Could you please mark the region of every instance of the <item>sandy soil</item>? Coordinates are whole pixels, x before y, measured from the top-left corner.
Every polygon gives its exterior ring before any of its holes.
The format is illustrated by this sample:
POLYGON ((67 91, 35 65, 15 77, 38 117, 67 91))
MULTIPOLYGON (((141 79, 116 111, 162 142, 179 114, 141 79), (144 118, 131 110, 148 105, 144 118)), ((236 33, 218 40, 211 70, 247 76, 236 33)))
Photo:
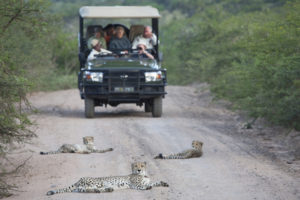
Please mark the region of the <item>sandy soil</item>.
POLYGON ((30 157, 26 164, 17 177, 11 177, 9 181, 18 185, 20 191, 6 199, 13 200, 62 200, 135 199, 169 199, 173 200, 182 199, 197 199, 214 200, 218 199, 243 200, 257 199, 276 200, 283 199, 296 200, 300 199, 299 153, 297 149, 300 140, 299 132, 292 131, 288 132, 280 128, 267 128, 259 120, 252 129, 242 129, 243 125, 247 120, 240 115, 226 109, 226 103, 212 101, 212 96, 205 84, 186 87, 172 86, 167 87, 168 94, 164 100, 164 113, 162 118, 152 118, 150 113, 143 112, 143 108, 132 105, 122 105, 116 108, 97 108, 95 119, 84 119, 83 104, 76 89, 46 93, 37 93, 30 96, 30 102, 41 111, 32 117, 37 124, 35 132, 39 136, 30 143, 11 155, 11 160, 17 164, 30 157), (69 193, 46 196, 47 191, 68 186, 74 183, 81 177, 89 176, 96 177, 116 175, 126 175, 130 173, 130 164, 135 161, 146 161, 148 166, 148 175, 154 180, 163 180, 170 184, 169 188, 155 188, 149 191, 119 190, 112 193, 90 194, 69 193), (100 148, 114 147, 114 151, 102 154, 79 155, 75 154, 39 155, 40 151, 56 150, 62 143, 82 143, 82 136, 94 136, 96 146, 100 148), (204 157, 185 160, 154 160, 153 157, 159 153, 174 153, 190 148, 193 139, 204 141, 204 157))

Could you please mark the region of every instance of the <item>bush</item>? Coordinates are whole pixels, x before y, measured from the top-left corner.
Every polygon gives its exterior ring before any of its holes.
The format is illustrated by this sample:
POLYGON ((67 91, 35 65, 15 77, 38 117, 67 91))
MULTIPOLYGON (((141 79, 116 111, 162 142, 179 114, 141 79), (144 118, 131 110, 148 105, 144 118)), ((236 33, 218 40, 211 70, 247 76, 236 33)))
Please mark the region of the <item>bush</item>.
MULTIPOLYGON (((0 46, 0 160, 5 159, 7 153, 10 149, 10 145, 14 143, 22 143, 27 141, 36 135, 27 128, 32 124, 28 117, 30 106, 26 98, 26 94, 34 83, 25 77, 27 69, 33 69, 33 65, 43 60, 35 58, 41 57, 43 52, 39 49, 39 54, 33 56, 33 53, 36 48, 40 48, 40 40, 36 40, 46 27, 46 23, 44 13, 46 4, 38 0, 20 1, 14 0, 8 1, 0 0, 0 46)), ((2 162, 0 162, 0 197, 9 196, 12 187, 4 182, 2 178, 7 174, 2 162)))
POLYGON ((300 72, 300 54, 299 50, 300 36, 300 16, 299 12, 300 4, 297 0, 284 5, 284 1, 268 1, 258 0, 254 2, 236 1, 229 0, 220 2, 216 1, 202 1, 201 11, 189 18, 183 19, 167 25, 167 32, 163 33, 163 41, 170 41, 169 45, 163 47, 166 59, 164 64, 168 69, 170 82, 174 84, 185 84, 197 81, 205 81, 211 83, 213 91, 221 98, 226 98, 235 103, 235 107, 246 110, 254 117, 266 117, 270 122, 300 129, 300 92, 299 88, 300 72))

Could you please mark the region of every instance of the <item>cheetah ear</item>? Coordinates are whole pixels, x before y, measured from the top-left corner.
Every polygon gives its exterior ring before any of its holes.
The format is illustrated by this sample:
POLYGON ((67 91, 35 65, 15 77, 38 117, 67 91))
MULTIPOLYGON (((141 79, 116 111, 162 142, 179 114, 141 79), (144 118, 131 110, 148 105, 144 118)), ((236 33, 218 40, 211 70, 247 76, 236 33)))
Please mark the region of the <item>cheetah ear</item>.
POLYGON ((144 162, 145 166, 147 163, 148 162, 144 162))

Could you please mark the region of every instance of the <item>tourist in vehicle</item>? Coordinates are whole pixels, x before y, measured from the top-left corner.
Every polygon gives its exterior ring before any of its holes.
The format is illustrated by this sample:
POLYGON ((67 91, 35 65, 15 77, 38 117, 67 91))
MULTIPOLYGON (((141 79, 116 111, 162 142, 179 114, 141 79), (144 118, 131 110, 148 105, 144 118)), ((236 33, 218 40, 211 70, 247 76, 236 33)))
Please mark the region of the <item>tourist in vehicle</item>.
POLYGON ((104 55, 111 54, 112 52, 107 50, 103 48, 102 47, 101 49, 102 45, 97 39, 95 39, 91 41, 91 45, 93 48, 88 57, 87 60, 90 61, 96 58, 95 56, 98 55, 104 55))
POLYGON ((128 53, 128 50, 131 49, 131 44, 128 38, 124 35, 125 31, 123 27, 122 26, 118 26, 116 29, 116 33, 115 37, 112 38, 109 45, 109 50, 114 51, 123 51, 127 53, 128 53))
POLYGON ((152 27, 150 26, 145 26, 143 34, 136 37, 133 42, 132 45, 132 49, 137 49, 138 44, 144 44, 146 45, 146 49, 153 49, 154 45, 158 44, 157 43, 157 36, 153 33, 152 32, 152 27))
POLYGON ((96 39, 97 40, 102 44, 102 48, 107 49, 106 44, 106 42, 104 38, 104 35, 101 29, 99 28, 95 28, 94 31, 94 36, 90 37, 88 40, 87 44, 89 49, 92 49, 92 45, 91 44, 92 40, 96 39))
POLYGON ((110 40, 114 37, 116 32, 114 26, 112 24, 108 24, 105 28, 105 37, 104 35, 106 42, 108 48, 109 46, 110 40))
POLYGON ((154 56, 146 50, 146 45, 144 44, 138 44, 137 47, 138 53, 138 57, 141 58, 145 58, 154 59, 154 56))

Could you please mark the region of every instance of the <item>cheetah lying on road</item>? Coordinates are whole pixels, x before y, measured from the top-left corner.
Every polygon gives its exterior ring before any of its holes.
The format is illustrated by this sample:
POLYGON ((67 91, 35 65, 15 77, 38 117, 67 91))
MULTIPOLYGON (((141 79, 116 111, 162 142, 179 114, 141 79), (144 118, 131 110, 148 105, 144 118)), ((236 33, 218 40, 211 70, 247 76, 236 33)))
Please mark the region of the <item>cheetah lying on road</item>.
POLYGON ((84 145, 76 144, 64 144, 56 151, 44 152, 40 152, 40 154, 45 155, 49 154, 68 153, 79 153, 83 154, 96 153, 104 153, 109 151, 113 151, 113 148, 109 148, 104 150, 98 150, 94 145, 94 137, 90 136, 85 136, 87 137, 83 137, 83 141, 84 145))
POLYGON ((150 178, 146 174, 146 162, 136 162, 132 164, 132 174, 125 176, 100 177, 98 178, 86 177, 82 178, 74 184, 66 188, 51 191, 47 192, 47 195, 53 195, 59 193, 71 192, 90 193, 95 193, 112 192, 117 189, 127 189, 148 190, 153 187, 157 187, 161 186, 164 187, 168 187, 168 184, 162 181, 153 183, 150 182, 150 178))
POLYGON ((192 144, 193 149, 186 150, 182 152, 177 154, 167 155, 166 156, 161 153, 157 156, 153 158, 155 159, 185 159, 197 157, 201 157, 203 153, 202 151, 203 143, 204 142, 198 141, 193 141, 192 144))

